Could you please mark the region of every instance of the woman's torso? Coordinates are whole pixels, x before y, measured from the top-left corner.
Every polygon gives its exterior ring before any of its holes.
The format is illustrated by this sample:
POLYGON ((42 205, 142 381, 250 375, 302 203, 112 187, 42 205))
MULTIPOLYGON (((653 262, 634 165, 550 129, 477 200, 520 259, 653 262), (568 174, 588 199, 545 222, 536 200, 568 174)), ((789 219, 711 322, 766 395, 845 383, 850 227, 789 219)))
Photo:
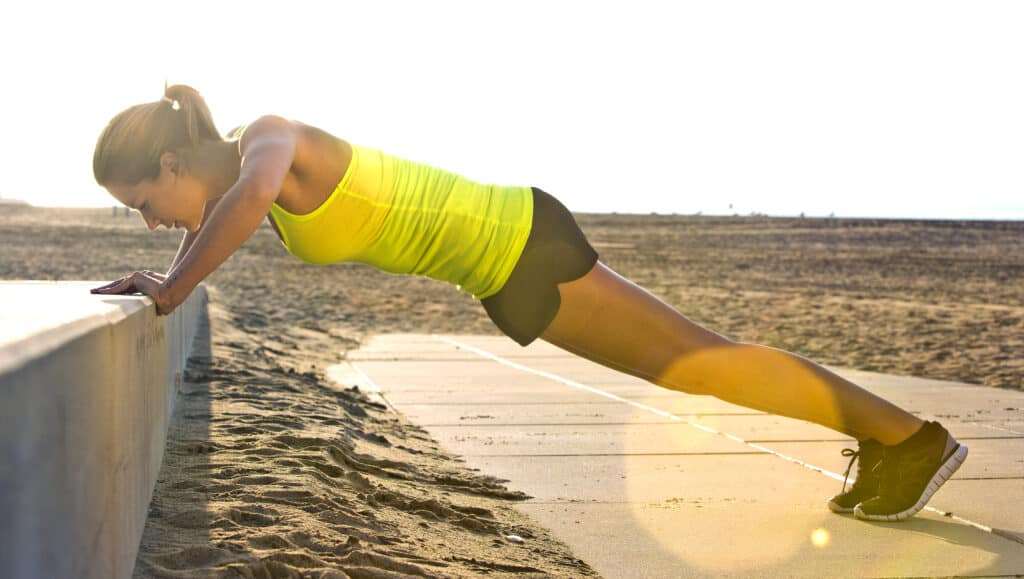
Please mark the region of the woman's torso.
MULTIPOLYGON (((440 169, 399 158, 369 147, 354 145, 313 126, 291 120, 297 140, 293 161, 268 220, 287 251, 309 263, 332 263, 340 261, 359 261, 392 273, 421 275, 450 282, 481 299, 498 291, 512 271, 529 235, 534 201, 529 187, 485 185, 440 169)), ((230 135, 237 138, 244 130, 242 126, 230 135)))
MULTIPOLYGON (((295 151, 291 167, 282 184, 276 204, 290 213, 300 215, 308 214, 323 204, 331 194, 337 184, 345 174, 352 157, 352 148, 350 143, 318 128, 296 121, 291 121, 296 139, 295 151)), ((267 218, 278 237, 284 242, 283 236, 272 216, 268 214, 267 218)), ((245 128, 236 129, 235 133, 245 128)))

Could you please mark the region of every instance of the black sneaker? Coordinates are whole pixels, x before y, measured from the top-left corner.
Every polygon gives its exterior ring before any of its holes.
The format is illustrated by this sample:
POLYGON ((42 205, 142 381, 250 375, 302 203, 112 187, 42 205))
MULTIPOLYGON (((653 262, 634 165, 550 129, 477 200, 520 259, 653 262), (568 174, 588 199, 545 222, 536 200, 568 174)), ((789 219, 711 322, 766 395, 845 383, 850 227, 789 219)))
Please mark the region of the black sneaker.
POLYGON ((882 459, 876 469, 880 478, 878 495, 855 506, 854 514, 858 519, 878 521, 898 521, 907 519, 920 511, 945 481, 949 479, 964 461, 968 453, 967 447, 958 443, 939 422, 927 421, 919 431, 900 444, 892 446, 884 446, 882 459))
POLYGON ((883 445, 875 439, 868 439, 863 441, 858 441, 858 450, 846 448, 841 451, 842 455, 852 457, 844 475, 843 492, 833 497, 828 504, 829 509, 836 513, 850 513, 861 502, 877 496, 879 478, 873 469, 881 459, 883 445), (854 461, 859 459, 856 478, 850 490, 846 491, 846 482, 854 461))

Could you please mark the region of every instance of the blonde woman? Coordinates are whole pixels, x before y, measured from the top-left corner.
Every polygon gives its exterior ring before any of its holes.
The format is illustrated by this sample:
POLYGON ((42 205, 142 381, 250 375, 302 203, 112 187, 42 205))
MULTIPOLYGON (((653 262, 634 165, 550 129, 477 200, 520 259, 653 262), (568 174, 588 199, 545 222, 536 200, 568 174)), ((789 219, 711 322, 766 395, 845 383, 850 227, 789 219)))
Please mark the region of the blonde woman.
POLYGON ((118 201, 139 211, 149 228, 183 228, 187 232, 167 274, 142 270, 91 291, 103 294, 142 293, 154 299, 159 315, 173 311, 193 289, 245 242, 266 218, 287 250, 302 261, 319 264, 356 260, 392 273, 418 275, 446 281, 473 295, 501 331, 524 346, 539 338, 592 361, 670 389, 697 395, 709 395, 738 405, 819 424, 858 439, 858 449, 844 449, 843 454, 860 460, 855 483, 828 501, 829 509, 868 520, 901 521, 916 514, 965 459, 968 451, 938 422, 924 421, 801 356, 762 345, 734 341, 700 325, 602 263, 564 204, 536 187, 491 185, 349 142, 313 126, 272 115, 264 116, 222 138, 200 93, 185 85, 174 85, 159 100, 130 107, 113 118, 101 132, 94 154, 94 178, 118 201))

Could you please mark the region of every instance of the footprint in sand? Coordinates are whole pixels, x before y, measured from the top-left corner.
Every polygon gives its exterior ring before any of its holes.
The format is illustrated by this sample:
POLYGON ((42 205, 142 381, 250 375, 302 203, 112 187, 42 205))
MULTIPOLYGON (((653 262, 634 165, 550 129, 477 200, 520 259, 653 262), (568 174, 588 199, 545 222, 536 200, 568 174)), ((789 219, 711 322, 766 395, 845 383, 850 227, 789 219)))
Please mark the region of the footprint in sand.
POLYGON ((280 549, 295 548, 296 546, 285 538, 278 535, 271 534, 269 535, 260 535, 249 538, 248 541, 249 545, 257 549, 280 549))
POLYGON ((251 505, 249 506, 240 508, 232 507, 225 509, 223 512, 224 517, 240 525, 248 527, 257 527, 270 526, 279 522, 280 518, 280 513, 273 509, 261 506, 251 505))
POLYGON ((174 570, 182 570, 211 567, 228 561, 237 560, 237 556, 229 551, 209 546, 191 546, 169 554, 150 557, 149 562, 154 563, 164 568, 174 570))

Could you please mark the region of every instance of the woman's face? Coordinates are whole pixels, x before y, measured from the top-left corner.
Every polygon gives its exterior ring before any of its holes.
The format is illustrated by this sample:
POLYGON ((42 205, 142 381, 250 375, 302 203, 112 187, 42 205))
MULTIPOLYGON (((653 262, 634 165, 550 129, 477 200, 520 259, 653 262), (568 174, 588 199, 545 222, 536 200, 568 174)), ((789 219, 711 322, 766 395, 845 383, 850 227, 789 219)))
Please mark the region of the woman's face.
POLYGON ((194 234, 199 228, 207 198, 204 187, 196 179, 181 171, 177 159, 173 153, 165 153, 161 158, 160 175, 155 179, 144 180, 134 185, 112 185, 105 187, 113 197, 128 207, 138 210, 150 230, 154 230, 162 224, 169 229, 181 227, 194 234))

